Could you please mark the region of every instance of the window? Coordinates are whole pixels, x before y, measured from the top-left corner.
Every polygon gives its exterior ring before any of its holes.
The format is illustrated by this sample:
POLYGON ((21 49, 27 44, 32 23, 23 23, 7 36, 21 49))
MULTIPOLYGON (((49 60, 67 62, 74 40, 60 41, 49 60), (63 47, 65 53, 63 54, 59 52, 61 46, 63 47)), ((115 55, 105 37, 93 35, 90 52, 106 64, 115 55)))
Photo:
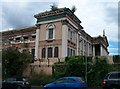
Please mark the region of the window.
POLYGON ((36 38, 36 36, 32 36, 32 38, 36 38))
POLYGON ((67 56, 70 56, 70 50, 71 49, 67 48, 67 56))
POLYGON ((68 29, 68 38, 70 41, 70 29, 68 29))
POLYGON ((71 30, 70 35, 70 39, 72 42, 72 36, 73 34, 71 30))
POLYGON ((21 40, 20 39, 20 37, 16 38, 17 41, 21 40))
POLYGON ((58 79, 55 83, 59 84, 60 83, 66 83, 66 79, 62 78, 63 79, 58 79))
POLYGON ((72 56, 72 49, 70 49, 70 56, 72 56))
POLYGON ((55 37, 55 28, 53 24, 51 24, 47 26, 47 33, 46 34, 47 40, 54 39, 55 37))
POLYGON ((120 78, 120 74, 118 77, 118 73, 114 73, 110 75, 109 79, 118 79, 119 76, 120 78))
POLYGON ((54 50, 54 57, 58 57, 58 47, 55 47, 54 50))
POLYGON ((25 42, 26 41, 28 40, 28 36, 23 37, 25 42))
POLYGON ((70 48, 67 48, 67 56, 74 56, 75 54, 75 50, 70 48))
POLYGON ((73 56, 75 56, 75 50, 73 50, 73 56))
POLYGON ((76 83, 76 80, 69 78, 68 79, 68 83, 76 83))
POLYGON ((49 29, 49 34, 48 32, 49 36, 48 34, 48 39, 53 39, 53 28, 51 29, 49 29))
POLYGON ((31 49, 31 52, 34 59, 35 53, 35 49, 31 49))
POLYGON ((51 58, 52 56, 52 47, 49 47, 48 50, 48 58, 51 58))
POLYGON ((45 58, 46 56, 46 49, 44 47, 42 50, 42 58, 45 58))
POLYGON ((10 82, 8 81, 16 81, 16 79, 14 78, 9 78, 4 81, 10 82))

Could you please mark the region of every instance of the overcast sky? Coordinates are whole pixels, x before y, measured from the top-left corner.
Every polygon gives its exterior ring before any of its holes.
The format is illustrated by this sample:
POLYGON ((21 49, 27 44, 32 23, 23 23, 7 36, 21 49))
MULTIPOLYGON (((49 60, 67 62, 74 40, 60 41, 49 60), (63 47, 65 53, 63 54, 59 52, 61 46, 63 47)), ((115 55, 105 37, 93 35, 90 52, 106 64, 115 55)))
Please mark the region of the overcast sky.
POLYGON ((93 37, 95 36, 102 35, 103 35, 103 31, 105 28, 105 33, 108 38, 109 44, 108 51, 109 49, 110 55, 117 55, 118 53, 118 1, 120 0, 70 0, 45 0, 22 0, 18 2, 15 0, 1 0, 2 3, 0 3, 0 9, 2 13, 0 13, 0 21, 2 21, 2 24, 1 22, 0 27, 1 31, 5 31, 9 29, 19 28, 32 26, 35 25, 36 21, 36 20, 34 17, 34 15, 43 11, 49 11, 51 7, 49 6, 52 5, 54 3, 60 8, 66 7, 71 9, 72 6, 75 5, 77 9, 75 13, 76 16, 82 21, 81 25, 83 26, 85 31, 93 37))

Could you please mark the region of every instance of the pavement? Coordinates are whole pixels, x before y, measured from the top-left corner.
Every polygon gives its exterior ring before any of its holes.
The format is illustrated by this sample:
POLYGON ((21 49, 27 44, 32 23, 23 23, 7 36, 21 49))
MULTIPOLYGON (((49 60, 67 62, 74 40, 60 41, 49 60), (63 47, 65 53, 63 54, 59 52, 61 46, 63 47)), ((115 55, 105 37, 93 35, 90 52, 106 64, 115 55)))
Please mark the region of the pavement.
MULTIPOLYGON (((31 89, 43 89, 43 87, 39 86, 32 86, 31 89)), ((90 87, 87 89, 103 89, 100 87, 90 87)))

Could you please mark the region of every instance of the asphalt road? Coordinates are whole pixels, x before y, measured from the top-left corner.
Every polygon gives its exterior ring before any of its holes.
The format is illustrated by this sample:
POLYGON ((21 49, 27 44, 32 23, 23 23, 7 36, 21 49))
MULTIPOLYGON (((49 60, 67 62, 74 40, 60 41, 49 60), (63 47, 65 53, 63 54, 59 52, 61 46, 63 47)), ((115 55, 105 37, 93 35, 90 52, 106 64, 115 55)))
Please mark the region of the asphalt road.
MULTIPOLYGON (((32 86, 32 88, 30 89, 43 89, 43 87, 37 86, 32 86)), ((89 87, 91 88, 87 88, 90 89, 103 89, 100 87, 89 87)))

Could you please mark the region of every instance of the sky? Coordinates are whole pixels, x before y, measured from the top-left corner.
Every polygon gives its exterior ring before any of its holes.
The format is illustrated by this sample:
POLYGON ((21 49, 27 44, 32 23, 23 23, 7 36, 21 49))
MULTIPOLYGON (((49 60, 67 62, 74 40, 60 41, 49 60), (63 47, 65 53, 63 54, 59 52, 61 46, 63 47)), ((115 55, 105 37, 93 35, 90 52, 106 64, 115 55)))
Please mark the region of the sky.
POLYGON ((118 55, 120 50, 118 44, 120 41, 118 38, 118 37, 120 33, 118 30, 119 26, 118 25, 118 14, 119 0, 70 0, 72 1, 68 0, 20 0, 19 2, 15 0, 1 0, 0 7, 0 22, 1 20, 0 26, 0 30, 3 31, 19 28, 22 28, 32 26, 36 24, 36 20, 34 17, 34 15, 44 11, 49 11, 51 7, 50 6, 54 3, 60 8, 66 7, 71 9, 73 5, 74 6, 78 9, 75 11, 75 15, 80 19, 82 23, 81 24, 84 28, 83 30, 93 37, 101 35, 102 37, 103 33, 103 30, 105 30, 105 34, 107 37, 109 43, 108 52, 109 50, 109 55, 118 55))

